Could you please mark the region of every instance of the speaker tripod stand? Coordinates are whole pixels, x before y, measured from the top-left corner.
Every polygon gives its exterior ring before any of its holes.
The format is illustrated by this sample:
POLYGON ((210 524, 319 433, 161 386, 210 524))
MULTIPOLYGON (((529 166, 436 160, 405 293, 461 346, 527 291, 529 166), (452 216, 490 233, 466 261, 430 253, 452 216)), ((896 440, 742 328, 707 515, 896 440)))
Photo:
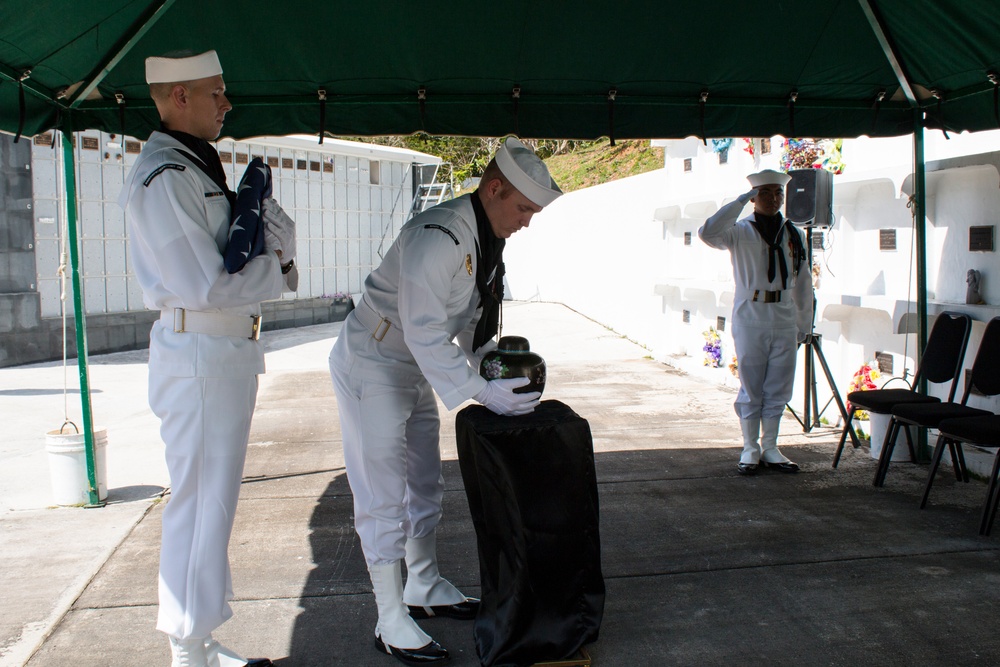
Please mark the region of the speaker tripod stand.
MULTIPOLYGON (((786 407, 800 424, 806 434, 814 428, 821 425, 820 419, 831 403, 835 401, 845 423, 848 423, 848 411, 837 389, 836 384, 822 350, 822 336, 814 331, 816 297, 813 289, 813 324, 810 332, 801 346, 804 351, 804 404, 801 419, 789 403, 786 407), (817 360, 824 373, 832 395, 820 410, 817 390, 816 364, 817 360)), ((813 228, 807 226, 806 233, 807 262, 810 272, 812 267, 813 228)))
POLYGON ((802 344, 804 352, 804 403, 801 417, 789 404, 785 406, 802 426, 804 432, 810 432, 813 428, 821 425, 820 419, 832 402, 836 402, 845 424, 848 418, 847 409, 836 388, 835 382, 821 347, 822 335, 810 332, 802 344), (817 389, 816 364, 817 360, 824 373, 832 395, 820 410, 817 389))

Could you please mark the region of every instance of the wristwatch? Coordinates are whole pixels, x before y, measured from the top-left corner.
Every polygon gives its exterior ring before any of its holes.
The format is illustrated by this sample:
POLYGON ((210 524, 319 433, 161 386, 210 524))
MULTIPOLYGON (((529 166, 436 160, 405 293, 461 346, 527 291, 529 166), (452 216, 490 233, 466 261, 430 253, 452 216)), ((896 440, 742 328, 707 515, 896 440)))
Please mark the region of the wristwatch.
POLYGON ((294 260, 290 260, 287 264, 281 265, 281 274, 288 274, 294 266, 294 260))

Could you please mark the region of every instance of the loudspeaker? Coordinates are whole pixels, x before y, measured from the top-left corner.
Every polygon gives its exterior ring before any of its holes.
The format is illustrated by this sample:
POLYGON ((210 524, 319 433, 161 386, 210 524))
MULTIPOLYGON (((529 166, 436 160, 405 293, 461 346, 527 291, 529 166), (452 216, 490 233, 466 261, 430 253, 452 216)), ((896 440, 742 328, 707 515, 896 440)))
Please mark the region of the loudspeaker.
POLYGON ((792 177, 786 189, 785 217, 796 225, 807 227, 830 227, 833 223, 832 202, 833 174, 825 169, 798 169, 787 172, 792 177))

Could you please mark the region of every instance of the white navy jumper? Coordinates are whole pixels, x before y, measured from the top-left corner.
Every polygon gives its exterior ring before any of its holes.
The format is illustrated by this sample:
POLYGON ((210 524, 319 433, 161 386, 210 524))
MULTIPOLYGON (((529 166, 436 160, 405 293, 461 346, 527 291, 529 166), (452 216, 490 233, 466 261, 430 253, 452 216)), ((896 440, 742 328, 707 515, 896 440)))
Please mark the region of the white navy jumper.
POLYGON ((222 263, 229 230, 231 205, 219 187, 181 152, 185 146, 165 133, 153 132, 126 180, 119 202, 127 212, 131 260, 147 307, 164 313, 150 331, 149 374, 149 403, 160 420, 172 495, 164 510, 160 565, 158 629, 178 639, 206 637, 232 615, 228 601, 233 596, 227 551, 237 502, 257 389, 257 375, 265 371, 262 345, 250 336, 252 317, 260 314, 260 301, 280 297, 285 284, 275 252, 265 251, 237 273, 229 274, 222 263), (246 332, 218 335, 175 331, 174 311, 177 307, 204 314, 208 320, 247 323, 246 332))
MULTIPOLYGON (((367 278, 363 299, 349 315, 330 355, 330 369, 339 407, 347 471, 354 498, 356 527, 369 566, 404 560, 407 540, 432 535, 440 519, 443 490, 439 444, 439 419, 434 391, 449 410, 480 393, 487 381, 478 375, 476 358, 471 347, 481 308, 476 282, 477 256, 477 223, 469 194, 432 208, 406 223, 381 263, 367 278)), ((418 604, 447 604, 461 599, 413 601, 418 604)))
POLYGON ((741 419, 779 419, 792 395, 797 345, 810 332, 813 312, 811 271, 804 261, 796 270, 790 236, 795 233, 802 241, 802 231, 787 223, 781 248, 788 270, 787 284, 783 287, 780 274, 771 281, 768 277, 768 245, 753 225, 754 215, 736 220, 750 197, 743 195, 738 199, 723 206, 698 230, 699 237, 709 246, 730 251, 735 283, 735 297, 732 315, 732 333, 737 355, 741 387, 734 405, 736 412, 741 419))

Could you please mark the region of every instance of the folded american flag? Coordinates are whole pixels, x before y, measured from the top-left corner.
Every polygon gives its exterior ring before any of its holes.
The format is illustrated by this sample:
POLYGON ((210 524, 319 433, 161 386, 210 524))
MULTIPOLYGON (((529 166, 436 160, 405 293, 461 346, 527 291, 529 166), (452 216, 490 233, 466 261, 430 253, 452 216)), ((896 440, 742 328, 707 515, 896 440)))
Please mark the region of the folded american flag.
POLYGON ((263 222, 261 215, 263 201, 272 195, 272 180, 270 168, 259 158, 254 158, 249 164, 239 184, 232 212, 232 218, 227 245, 224 254, 224 265, 230 274, 238 272, 251 260, 262 252, 265 248, 263 222))

